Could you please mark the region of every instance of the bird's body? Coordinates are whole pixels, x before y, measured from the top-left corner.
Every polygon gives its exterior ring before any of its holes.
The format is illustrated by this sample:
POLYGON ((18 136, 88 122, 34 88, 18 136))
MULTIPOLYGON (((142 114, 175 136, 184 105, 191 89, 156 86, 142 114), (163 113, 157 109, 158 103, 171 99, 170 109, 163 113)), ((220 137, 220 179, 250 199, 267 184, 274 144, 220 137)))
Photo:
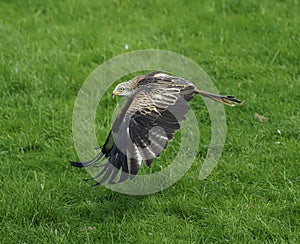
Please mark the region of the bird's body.
POLYGON ((160 71, 156 71, 148 74, 138 76, 129 81, 120 83, 113 92, 113 96, 123 96, 127 97, 127 101, 115 120, 111 130, 99 154, 92 160, 84 163, 78 162, 71 162, 72 165, 78 167, 99 166, 100 161, 107 160, 99 174, 94 177, 97 181, 96 185, 101 184, 107 181, 110 184, 124 181, 135 176, 140 168, 142 160, 148 166, 150 166, 155 157, 159 157, 162 151, 167 147, 168 141, 172 139, 175 132, 180 129, 180 122, 184 120, 189 108, 188 102, 197 94, 208 97, 216 101, 232 106, 236 103, 241 103, 240 101, 231 96, 224 96, 208 93, 200 90, 192 83, 182 78, 168 75, 160 71))

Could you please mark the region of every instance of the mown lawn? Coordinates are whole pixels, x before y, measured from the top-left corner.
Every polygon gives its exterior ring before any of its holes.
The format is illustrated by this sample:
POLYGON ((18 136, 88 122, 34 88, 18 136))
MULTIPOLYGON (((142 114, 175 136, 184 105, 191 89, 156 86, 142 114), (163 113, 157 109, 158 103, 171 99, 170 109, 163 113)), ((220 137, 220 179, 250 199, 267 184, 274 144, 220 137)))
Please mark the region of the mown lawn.
MULTIPOLYGON (((276 1, 124 1, 15 1, 1 0, 0 5, 1 52, 0 93, 0 193, 0 243, 300 243, 300 86, 299 71, 300 49, 300 8, 298 0, 276 1), (94 188, 81 179, 89 176, 86 171, 69 167, 68 161, 78 159, 72 137, 72 116, 74 101, 83 82, 97 66, 115 56, 130 51, 150 48, 174 51, 194 60, 208 73, 221 93, 233 94, 245 102, 242 107, 227 108, 227 137, 224 151, 217 167, 209 177, 201 182, 197 177, 207 149, 205 139, 201 145, 199 157, 185 176, 171 187, 161 192, 146 196, 122 195, 102 187, 94 188)), ((201 133, 209 137, 209 120, 203 101, 199 98, 192 102, 202 124, 201 133)), ((108 124, 99 124, 99 143, 103 142, 109 128, 108 124)), ((109 116, 117 102, 108 100, 104 116, 109 116)), ((174 151, 170 150, 169 157, 174 156, 174 151)))

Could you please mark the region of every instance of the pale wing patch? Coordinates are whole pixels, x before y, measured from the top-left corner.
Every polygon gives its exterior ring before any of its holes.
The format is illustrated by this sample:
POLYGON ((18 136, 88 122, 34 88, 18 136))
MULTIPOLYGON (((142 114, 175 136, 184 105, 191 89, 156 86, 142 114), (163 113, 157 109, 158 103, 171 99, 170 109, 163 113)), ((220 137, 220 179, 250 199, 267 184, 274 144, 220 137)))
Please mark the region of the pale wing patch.
POLYGON ((172 94, 166 93, 157 93, 153 95, 153 101, 154 105, 160 108, 167 108, 168 106, 175 105, 176 101, 177 103, 178 98, 177 96, 172 94))
POLYGON ((156 74, 152 77, 161 78, 168 77, 170 76, 164 73, 158 73, 156 74))

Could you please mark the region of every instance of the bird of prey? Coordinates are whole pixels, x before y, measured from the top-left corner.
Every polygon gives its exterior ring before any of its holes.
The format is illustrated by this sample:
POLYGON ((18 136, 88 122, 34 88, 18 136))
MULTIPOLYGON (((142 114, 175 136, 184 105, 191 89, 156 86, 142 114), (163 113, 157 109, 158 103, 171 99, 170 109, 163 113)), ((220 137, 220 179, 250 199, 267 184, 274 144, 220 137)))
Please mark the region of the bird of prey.
POLYGON ((155 71, 150 73, 138 76, 128 81, 118 84, 114 90, 111 96, 123 96, 127 97, 127 101, 113 123, 112 128, 104 144, 101 148, 101 152, 92 160, 85 162, 71 162, 71 165, 76 167, 101 166, 100 171, 94 178, 98 182, 94 185, 99 185, 105 183, 112 184, 122 182, 128 179, 132 179, 137 173, 143 160, 146 166, 150 166, 154 159, 160 156, 161 152, 165 149, 176 131, 180 129, 180 122, 184 120, 189 108, 188 102, 193 98, 195 94, 210 98, 218 102, 231 106, 242 102, 232 96, 217 95, 200 90, 192 83, 182 78, 169 75, 161 71, 155 71))

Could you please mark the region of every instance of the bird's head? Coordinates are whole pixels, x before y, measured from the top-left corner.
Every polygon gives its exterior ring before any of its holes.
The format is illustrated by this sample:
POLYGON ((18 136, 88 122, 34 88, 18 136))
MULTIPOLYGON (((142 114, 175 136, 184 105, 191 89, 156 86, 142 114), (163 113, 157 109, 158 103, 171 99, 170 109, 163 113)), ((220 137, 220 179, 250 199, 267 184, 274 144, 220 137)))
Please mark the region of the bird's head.
POLYGON ((112 93, 113 98, 115 96, 121 96, 130 97, 133 93, 134 91, 128 82, 123 82, 117 85, 112 93))

